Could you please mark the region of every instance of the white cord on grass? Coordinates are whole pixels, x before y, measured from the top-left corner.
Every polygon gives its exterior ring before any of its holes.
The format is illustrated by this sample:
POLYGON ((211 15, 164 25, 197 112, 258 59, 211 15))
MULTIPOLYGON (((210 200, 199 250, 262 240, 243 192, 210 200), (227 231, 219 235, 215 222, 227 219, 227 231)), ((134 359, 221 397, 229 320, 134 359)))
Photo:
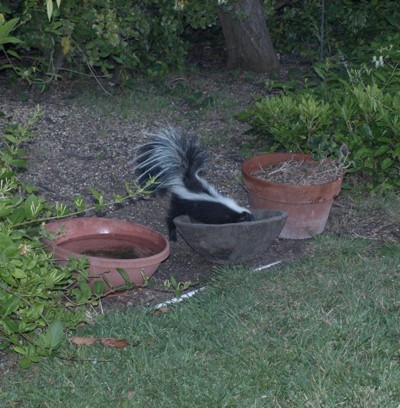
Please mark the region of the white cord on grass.
MULTIPOLYGON (((180 302, 191 297, 197 293, 206 289, 206 287, 203 287, 186 293, 179 297, 176 297, 170 300, 160 303, 153 307, 154 311, 168 306, 169 305, 180 302)), ((254 271, 257 272, 274 266, 282 262, 281 260, 272 263, 255 268, 254 271)))
POLYGON ((155 306, 154 307, 155 310, 160 309, 164 307, 166 307, 171 304, 178 303, 186 299, 191 297, 197 293, 205 289, 206 289, 206 287, 202 287, 202 288, 197 289, 186 293, 179 297, 176 297, 172 299, 162 303, 158 304, 155 306))
POLYGON ((270 268, 282 262, 283 261, 279 260, 274 262, 273 262, 270 264, 265 265, 255 268, 254 271, 256 272, 266 269, 270 268))

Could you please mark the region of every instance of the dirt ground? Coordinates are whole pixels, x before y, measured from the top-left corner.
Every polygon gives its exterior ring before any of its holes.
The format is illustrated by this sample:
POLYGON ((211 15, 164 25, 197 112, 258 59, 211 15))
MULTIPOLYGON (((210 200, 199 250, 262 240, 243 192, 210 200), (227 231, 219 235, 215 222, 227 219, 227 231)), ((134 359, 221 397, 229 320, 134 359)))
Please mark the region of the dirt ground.
MULTIPOLYGON (((90 188, 94 188, 105 196, 107 202, 111 202, 113 193, 125 195, 124 182, 131 183, 135 177, 132 171, 136 147, 147 140, 149 133, 169 124, 188 134, 201 137, 209 156, 209 166, 205 178, 221 192, 235 199, 242 205, 247 205, 247 197, 241 182, 240 166, 244 158, 243 147, 245 126, 232 118, 232 114, 252 105, 255 96, 264 94, 265 75, 251 75, 228 73, 223 70, 211 70, 207 68, 193 76, 167 78, 166 89, 172 90, 172 96, 166 96, 152 88, 139 87, 136 94, 127 94, 126 99, 110 97, 97 88, 94 82, 82 84, 63 82, 43 94, 10 84, 0 79, 0 110, 10 116, 13 122, 24 120, 31 115, 36 104, 40 104, 43 115, 35 127, 36 137, 27 144, 29 163, 27 170, 22 173, 20 178, 39 187, 39 193, 49 201, 71 204, 76 196, 82 196, 87 203, 93 202, 90 188), (209 107, 204 107, 173 91, 177 83, 183 84, 191 93, 200 92, 203 99, 215 101, 209 107), (96 101, 82 98, 85 93, 97 93, 96 101)), ((173 297, 173 293, 165 289, 163 282, 173 277, 179 282, 189 281, 193 284, 190 289, 202 287, 207 284, 217 266, 200 257, 179 237, 177 242, 171 242, 171 253, 168 259, 160 265, 148 288, 126 292, 120 296, 104 299, 103 308, 132 305, 153 305, 173 297)), ((375 206, 369 199, 355 200, 350 193, 342 192, 334 203, 325 233, 386 241, 399 241, 400 227, 395 217, 391 217, 384 207, 375 206)), ((157 196, 125 203, 120 206, 111 205, 101 216, 132 220, 153 228, 167 236, 165 218, 168 205, 168 196, 157 196)), ((279 260, 285 262, 308 256, 312 250, 312 240, 277 240, 263 255, 244 266, 257 267, 279 260)), ((291 67, 286 65, 281 72, 287 73, 291 67)))

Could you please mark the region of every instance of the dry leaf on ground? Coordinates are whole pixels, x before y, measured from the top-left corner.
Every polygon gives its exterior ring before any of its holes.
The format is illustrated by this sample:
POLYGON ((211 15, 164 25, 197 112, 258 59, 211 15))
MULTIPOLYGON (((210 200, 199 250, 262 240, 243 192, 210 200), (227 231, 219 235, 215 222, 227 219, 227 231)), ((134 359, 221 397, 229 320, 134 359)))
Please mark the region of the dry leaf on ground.
POLYGON ((70 338, 71 342, 77 345, 91 345, 98 341, 99 341, 104 345, 111 348, 123 348, 129 346, 129 342, 128 341, 124 339, 112 338, 91 338, 87 337, 71 336, 70 338))
POLYGON ((166 306, 165 306, 155 309, 153 311, 149 312, 154 315, 164 314, 169 312, 169 308, 166 306))
POLYGON ((124 348, 130 345, 128 341, 124 339, 110 338, 101 338, 100 340, 102 344, 108 347, 115 348, 124 348))

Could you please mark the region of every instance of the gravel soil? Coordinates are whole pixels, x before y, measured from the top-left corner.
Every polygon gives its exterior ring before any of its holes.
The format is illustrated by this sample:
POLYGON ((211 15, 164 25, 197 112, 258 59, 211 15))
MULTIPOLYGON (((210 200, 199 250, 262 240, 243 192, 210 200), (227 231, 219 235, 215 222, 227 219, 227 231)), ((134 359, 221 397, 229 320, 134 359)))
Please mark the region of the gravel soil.
MULTIPOLYGON (((132 171, 136 148, 148 139, 148 133, 170 124, 183 132, 200 137, 209 155, 209 164, 205 178, 221 192, 235 199, 242 205, 247 205, 247 197, 240 180, 240 166, 244 157, 243 146, 246 141, 244 125, 233 119, 233 114, 251 105, 255 95, 263 94, 266 76, 249 76, 206 70, 193 76, 167 78, 162 87, 152 84, 138 84, 137 89, 111 97, 101 90, 94 81, 89 83, 61 82, 45 93, 38 93, 21 86, 11 85, 0 79, 0 110, 11 117, 12 122, 24 121, 31 115, 36 104, 40 105, 43 115, 35 127, 36 137, 27 143, 29 166, 20 176, 23 180, 38 187, 40 195, 52 203, 59 202, 70 205, 76 196, 81 196, 86 203, 92 203, 91 187, 103 194, 107 202, 112 202, 114 194, 125 195, 125 183, 132 185, 135 177, 132 171)), ((102 308, 155 304, 173 297, 173 292, 165 290, 163 282, 173 276, 177 281, 194 283, 191 288, 204 286, 212 278, 216 265, 206 261, 196 253, 179 237, 177 242, 171 242, 171 256, 160 266, 148 288, 126 292, 122 296, 105 299, 102 308)), ((358 202, 343 192, 335 202, 325 232, 345 236, 354 236, 383 241, 399 241, 400 229, 395 219, 389 217, 385 209, 368 203, 368 199, 358 202)), ((149 226, 166 235, 165 217, 168 206, 168 196, 155 196, 126 202, 121 206, 110 205, 107 211, 98 215, 130 220, 149 226)), ((246 266, 257 267, 279 260, 286 262, 312 254, 312 240, 277 240, 262 256, 246 266)))

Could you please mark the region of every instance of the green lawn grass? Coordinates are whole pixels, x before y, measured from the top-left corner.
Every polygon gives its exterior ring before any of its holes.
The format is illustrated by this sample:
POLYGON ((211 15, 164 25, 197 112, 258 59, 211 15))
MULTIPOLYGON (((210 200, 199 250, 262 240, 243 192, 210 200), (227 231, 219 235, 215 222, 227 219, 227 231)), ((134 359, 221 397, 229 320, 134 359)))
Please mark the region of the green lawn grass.
POLYGON ((325 235, 315 239, 315 249, 308 259, 258 272, 243 268, 226 268, 219 270, 207 289, 193 298, 169 308, 167 313, 155 315, 144 309, 133 308, 112 312, 98 318, 93 326, 89 326, 79 335, 101 337, 118 337, 128 339, 132 345, 124 349, 108 349, 99 344, 90 347, 69 345, 59 358, 42 362, 29 371, 11 371, 2 376, 0 398, 7 407, 267 407, 399 407, 400 400, 400 244, 386 244, 363 240, 339 239, 325 235))

